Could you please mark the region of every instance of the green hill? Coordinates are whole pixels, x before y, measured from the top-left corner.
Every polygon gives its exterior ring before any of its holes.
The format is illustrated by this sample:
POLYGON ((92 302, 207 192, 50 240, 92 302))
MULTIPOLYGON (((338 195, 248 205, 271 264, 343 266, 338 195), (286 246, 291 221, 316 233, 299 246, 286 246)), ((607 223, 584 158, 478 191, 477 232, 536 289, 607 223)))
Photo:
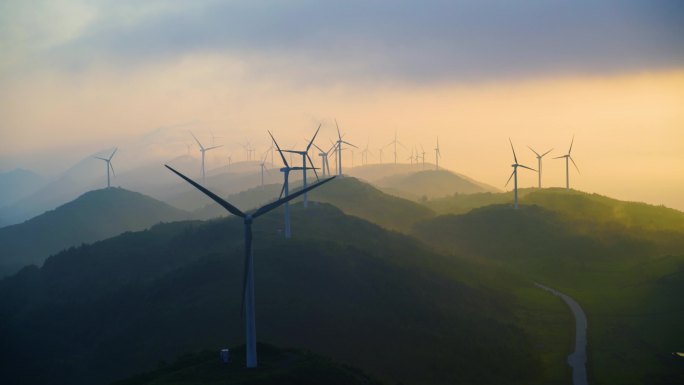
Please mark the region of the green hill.
POLYGON ((373 183, 383 189, 396 195, 413 200, 438 198, 448 196, 455 194, 468 194, 488 192, 497 192, 499 190, 469 178, 444 169, 438 170, 427 170, 389 176, 375 181, 373 183))
MULTIPOLYGON (((355 178, 343 177, 334 180, 309 193, 309 200, 313 202, 320 202, 333 204, 347 214, 356 216, 392 230, 407 232, 418 221, 429 218, 434 215, 431 210, 417 203, 387 194, 374 187, 355 178)), ((241 209, 250 209, 267 203, 274 200, 279 196, 282 185, 273 184, 254 188, 229 196, 227 200, 241 209)), ((213 218, 225 214, 225 210, 212 203, 195 212, 195 217, 199 219, 213 218)), ((293 191, 300 188, 302 184, 291 185, 293 191)), ((298 198, 294 202, 301 202, 302 198, 298 198)))
MULTIPOLYGON (((605 225, 611 223, 631 227, 637 227, 648 230, 663 230, 684 231, 684 212, 662 206, 657 206, 639 202, 622 201, 597 194, 591 194, 575 190, 569 190, 562 188, 548 188, 542 189, 526 188, 519 190, 519 203, 523 205, 536 205, 558 213, 568 220, 605 225)), ((438 214, 458 214, 465 213, 473 209, 490 205, 513 204, 513 192, 497 193, 457 194, 447 197, 430 200, 424 203, 438 214)))
POLYGON ((128 231, 141 230, 159 222, 179 220, 188 217, 189 214, 141 194, 118 188, 111 188, 87 192, 73 201, 19 224, 0 228, 0 245, 2 245, 2 253, 0 259, 0 276, 13 273, 29 264, 40 264, 50 255, 70 247, 107 238, 128 231))
POLYGON ((543 191, 527 194, 522 202, 539 202, 541 206, 522 205, 518 211, 506 205, 482 207, 461 215, 444 215, 417 224, 413 234, 443 252, 462 255, 479 260, 483 259, 508 270, 553 287, 572 296, 582 305, 589 319, 589 381, 593 383, 650 384, 684 383, 683 367, 672 359, 671 352, 680 350, 684 343, 680 320, 684 318, 684 302, 680 295, 684 286, 684 231, 680 230, 682 213, 660 207, 616 201, 603 197, 569 191, 543 191))
MULTIPOLYGON (((257 336, 259 340, 281 346, 309 349, 361 369, 391 383, 420 384, 466 383, 471 384, 539 384, 542 363, 539 352, 520 325, 512 308, 515 295, 476 284, 485 281, 474 266, 456 258, 438 255, 410 238, 344 214, 332 207, 321 203, 304 210, 299 204, 293 207, 293 228, 301 229, 292 240, 284 240, 279 232, 283 212, 278 210, 254 222, 255 250, 257 336)), ((0 367, 5 383, 37 383, 100 384, 153 368, 161 360, 169 360, 189 351, 212 350, 243 342, 243 321, 239 315, 243 253, 241 222, 235 217, 205 223, 183 222, 159 225, 147 231, 123 234, 114 238, 62 252, 48 259, 42 268, 28 268, 0 282, 0 338, 5 345, 0 354, 0 367)))
POLYGON ((220 362, 216 351, 209 351, 186 355, 170 364, 162 363, 157 370, 116 382, 111 385, 159 385, 163 384, 184 385, 216 385, 229 383, 239 385, 317 385, 321 384, 332 385, 382 385, 379 381, 373 379, 358 369, 336 363, 328 358, 317 355, 309 351, 293 349, 281 349, 265 344, 258 344, 259 369, 246 369, 244 363, 245 346, 230 350, 231 360, 227 363, 220 362))

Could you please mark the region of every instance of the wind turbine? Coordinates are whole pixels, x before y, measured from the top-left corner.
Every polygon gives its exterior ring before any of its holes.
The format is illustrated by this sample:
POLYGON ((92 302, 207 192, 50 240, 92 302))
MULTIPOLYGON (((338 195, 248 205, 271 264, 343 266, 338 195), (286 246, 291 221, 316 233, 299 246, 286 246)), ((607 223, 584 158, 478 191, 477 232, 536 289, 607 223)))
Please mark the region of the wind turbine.
POLYGON ((263 190, 264 184, 264 171, 267 170, 266 165, 266 161, 268 154, 268 150, 264 155, 264 156, 261 162, 260 163, 261 182, 261 186, 263 190))
MULTIPOLYGON (((289 175, 290 171, 295 170, 302 170, 302 167, 290 167, 284 155, 272 134, 268 132, 272 139, 283 162, 284 166, 280 170, 283 174, 284 178, 284 182, 281 190, 279 198, 285 197, 289 196, 289 175)), ((291 233, 290 218, 289 203, 285 203, 284 208, 284 218, 285 238, 291 238, 291 233)))
POLYGON ((538 187, 542 189, 542 158, 553 150, 553 148, 542 154, 541 155, 535 151, 532 147, 528 146, 529 149, 533 152, 534 152, 537 158, 538 162, 538 187))
POLYGON ((514 208, 517 209, 518 207, 518 189, 517 168, 520 167, 525 168, 533 171, 537 171, 527 166, 518 163, 516 155, 513 147, 512 142, 509 137, 509 140, 513 154, 515 163, 511 165, 513 167, 513 171, 511 175, 506 183, 506 187, 512 178, 514 178, 514 208))
POLYGON ((410 162, 411 166, 413 166, 414 155, 414 151, 412 148, 411 153, 411 155, 406 159, 411 161, 410 162))
MULTIPOLYGON (((307 159, 308 159, 318 180, 318 176, 308 152, 314 141, 320 129, 321 125, 320 123, 314 135, 307 145, 305 150, 284 150, 281 152, 287 152, 291 154, 298 154, 302 156, 302 168, 301 168, 303 175, 303 187, 306 188, 307 184, 307 159)), ((304 208, 308 207, 308 199, 307 194, 304 194, 303 203, 304 201, 304 208)))
POLYGON ((401 145, 403 147, 408 150, 405 145, 398 141, 397 136, 397 132, 395 129, 395 133, 394 140, 389 143, 386 145, 384 146, 387 147, 393 144, 394 152, 394 163, 397 164, 397 144, 401 145))
POLYGON ((565 158, 566 168, 566 189, 569 189, 569 165, 568 160, 572 161, 572 162, 579 174, 579 169, 571 156, 571 152, 574 141, 574 134, 573 136, 570 147, 567 154, 557 157, 553 158, 556 159, 565 158))
POLYGON ((336 147, 336 144, 333 144, 331 148, 327 151, 325 151, 315 144, 313 145, 320 151, 319 154, 320 159, 321 157, 321 162, 322 176, 330 175, 331 174, 328 160, 330 152, 336 147))
POLYGON ((435 150, 436 169, 437 171, 439 168, 439 158, 441 157, 441 153, 439 145, 439 140, 437 136, 437 142, 435 150))
POLYGON ((202 178, 203 184, 205 181, 205 152, 216 148, 222 147, 222 145, 214 146, 206 148, 205 148, 195 136, 192 132, 190 132, 200 148, 201 154, 201 166, 202 178))
POLYGON ((112 173, 115 177, 115 174, 111 161, 115 153, 117 152, 118 148, 115 148, 111 155, 108 158, 96 157, 95 158, 102 160, 106 162, 107 172, 107 188, 111 188, 110 181, 110 167, 112 173))
POLYGON ((342 135, 339 129, 339 126, 335 118, 335 121, 338 134, 338 139, 336 143, 337 151, 337 157, 338 169, 337 167, 338 175, 341 176, 342 174, 342 144, 346 144, 358 149, 358 147, 350 143, 343 140, 342 139, 344 135, 342 135))
POLYGON ((334 177, 329 178, 302 189, 293 194, 277 200, 259 208, 255 212, 246 213, 241 211, 226 201, 199 184, 167 165, 164 166, 202 192, 229 212, 239 217, 243 218, 244 228, 245 250, 242 304, 242 308, 245 315, 246 325, 246 368, 257 368, 257 361, 255 317, 254 269, 252 243, 252 224, 255 219, 301 195, 333 179, 334 177))
POLYGON ((425 167, 425 155, 426 153, 421 143, 421 151, 422 167, 423 171, 425 167))

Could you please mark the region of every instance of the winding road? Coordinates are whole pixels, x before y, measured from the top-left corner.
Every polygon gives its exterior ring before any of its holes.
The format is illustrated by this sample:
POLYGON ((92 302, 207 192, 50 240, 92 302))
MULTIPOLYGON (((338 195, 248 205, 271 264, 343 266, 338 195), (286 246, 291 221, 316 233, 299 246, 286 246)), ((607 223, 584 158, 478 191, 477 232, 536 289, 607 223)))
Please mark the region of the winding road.
POLYGON ((588 385, 586 368, 587 324, 587 319, 583 310, 575 300, 569 296, 558 291, 540 284, 536 283, 534 284, 540 288, 562 298, 565 303, 569 306, 575 318, 576 327, 575 344, 575 351, 568 356, 568 363, 571 367, 573 372, 573 385, 588 385))

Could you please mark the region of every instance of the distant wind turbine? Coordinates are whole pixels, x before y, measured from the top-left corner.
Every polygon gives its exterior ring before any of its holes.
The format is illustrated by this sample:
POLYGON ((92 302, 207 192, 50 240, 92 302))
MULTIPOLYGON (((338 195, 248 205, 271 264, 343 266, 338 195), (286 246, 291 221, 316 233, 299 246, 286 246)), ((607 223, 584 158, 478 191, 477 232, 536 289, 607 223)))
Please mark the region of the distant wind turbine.
POLYGON ((511 175, 506 183, 506 187, 512 178, 514 178, 514 208, 517 209, 518 207, 518 184, 517 171, 518 167, 520 167, 534 171, 536 170, 524 165, 518 163, 517 157, 511 140, 510 141, 510 137, 509 140, 513 154, 515 163, 511 165, 513 167, 513 171, 511 175))
POLYGON ((266 166, 266 161, 268 154, 268 150, 264 155, 264 156, 260 163, 261 184, 262 189, 264 186, 264 173, 265 169, 267 172, 268 170, 266 166))
POLYGON ((553 150, 553 148, 542 154, 541 155, 535 151, 532 147, 528 146, 529 149, 533 152, 534 152, 537 158, 538 162, 538 188, 542 188, 542 158, 553 150))
POLYGON ((420 145, 421 149, 422 168, 423 170, 425 167, 425 155, 426 153, 422 145, 422 144, 420 145))
POLYGON ((102 160, 106 162, 107 174, 107 188, 111 188, 110 181, 110 168, 112 173, 115 177, 115 174, 111 161, 115 153, 117 152, 118 148, 115 148, 111 155, 108 158, 96 157, 95 158, 102 160))
POLYGON ((348 142, 343 140, 344 135, 341 134, 338 123, 337 122, 335 118, 335 121, 338 134, 338 139, 336 143, 337 151, 337 157, 338 169, 337 167, 338 175, 341 176, 342 174, 342 144, 346 144, 351 146, 355 148, 359 148, 358 147, 348 142))
POLYGON ((389 143, 386 145, 384 146, 387 147, 393 144, 394 154, 394 163, 397 164, 397 144, 401 145, 403 147, 407 150, 406 146, 399 141, 398 140, 397 136, 397 132, 395 129, 395 133, 394 140, 389 143))
POLYGON ((568 160, 572 161, 573 165, 577 169, 578 173, 580 172, 574 160, 571 156, 571 152, 574 141, 574 134, 571 141, 571 144, 567 154, 562 156, 556 157, 553 159, 558 159, 565 158, 566 168, 566 189, 570 189, 569 178, 569 165, 568 160))
MULTIPOLYGON (((303 187, 306 188, 307 186, 307 159, 311 165, 311 169, 313 169, 317 179, 318 179, 318 176, 311 159, 308 153, 320 129, 321 125, 320 123, 314 135, 307 145, 305 150, 282 150, 282 152, 287 152, 291 154, 297 154, 302 156, 302 168, 301 168, 303 176, 303 187)), ((308 199, 307 194, 304 194, 303 203, 304 201, 304 208, 308 207, 308 199)))
POLYGON ((280 199, 261 207, 254 211, 249 213, 244 213, 231 204, 199 184, 167 165, 164 166, 202 192, 229 212, 239 217, 243 218, 244 228, 245 250, 242 304, 243 314, 245 314, 246 326, 246 368, 257 368, 257 359, 255 317, 254 269, 252 243, 252 224, 255 219, 265 214, 299 196, 335 178, 333 177, 323 180, 306 188, 300 190, 293 194, 280 199))
POLYGON ((200 148, 201 154, 201 165, 202 181, 204 184, 205 180, 205 153, 210 150, 217 148, 222 147, 222 145, 214 146, 206 148, 205 148, 195 136, 191 131, 191 134, 197 143, 200 148))

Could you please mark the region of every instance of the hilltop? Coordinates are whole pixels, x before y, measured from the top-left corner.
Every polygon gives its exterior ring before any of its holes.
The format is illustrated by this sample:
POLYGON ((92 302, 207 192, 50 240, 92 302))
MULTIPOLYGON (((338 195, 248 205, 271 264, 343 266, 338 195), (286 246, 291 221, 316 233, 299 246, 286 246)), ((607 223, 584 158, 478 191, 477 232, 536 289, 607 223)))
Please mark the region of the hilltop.
POLYGON ((187 354, 170 364, 163 363, 154 371, 134 376, 128 379, 116 382, 111 385, 155 385, 159 384, 190 385, 200 384, 207 385, 231 384, 254 385, 381 385, 381 383, 365 374, 361 370, 337 363, 328 358, 317 355, 309 351, 294 349, 282 349, 266 344, 258 343, 259 369, 246 369, 244 365, 245 345, 230 350, 231 359, 229 363, 220 363, 217 351, 207 351, 194 354, 187 354))
POLYGON ((476 181, 463 175, 460 175, 444 169, 438 170, 428 170, 420 171, 404 174, 394 175, 375 180, 374 184, 386 191, 405 198, 415 200, 423 200, 449 196, 455 194, 468 194, 488 192, 498 192, 498 189, 476 181))
MULTIPOLYGON (((340 177, 309 193, 310 203, 317 202, 330 203, 349 215, 354 215, 389 229, 407 232, 418 221, 426 219, 434 215, 430 209, 414 202, 387 194, 372 186, 353 177, 340 177)), ((278 198, 282 185, 273 184, 262 187, 257 187, 226 197, 228 201, 240 208, 246 210, 263 205, 278 198)), ((212 203, 195 212, 195 218, 206 219, 226 215, 225 211, 216 204, 212 203)), ((290 183, 291 192, 302 187, 300 183, 290 183)), ((208 198, 200 196, 203 201, 209 201, 208 198)), ((293 202, 301 202, 303 198, 298 198, 293 202)))
POLYGON ((160 222, 174 221, 187 218, 189 214, 147 196, 120 188, 110 188, 91 191, 66 204, 19 224, 0 228, 0 243, 2 247, 2 256, 0 260, 0 275, 10 274, 29 264, 40 264, 50 255, 67 248, 108 238, 124 232, 141 230, 160 222))

